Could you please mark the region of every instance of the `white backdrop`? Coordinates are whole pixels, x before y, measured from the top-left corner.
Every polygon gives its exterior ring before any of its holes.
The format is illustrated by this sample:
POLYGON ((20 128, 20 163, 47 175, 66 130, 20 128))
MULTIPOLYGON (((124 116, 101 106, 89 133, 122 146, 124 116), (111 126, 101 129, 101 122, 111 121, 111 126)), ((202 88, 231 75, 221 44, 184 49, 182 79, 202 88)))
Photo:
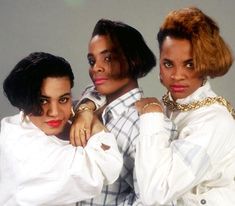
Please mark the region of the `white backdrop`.
MULTIPOLYGON (((76 83, 73 92, 74 98, 78 98, 83 89, 90 81, 88 74, 88 66, 86 58, 88 42, 95 23, 101 18, 108 18, 112 20, 119 20, 131 25, 139 30, 143 35, 147 43, 158 58, 158 50, 156 36, 159 27, 165 16, 170 10, 188 6, 197 6, 218 22, 222 34, 229 45, 234 51, 235 45, 235 28, 234 24, 235 18, 235 0, 229 0, 164 0, 160 1, 156 0, 0 0, 0 54, 1 70, 0 79, 0 119, 5 116, 14 114, 17 110, 12 107, 8 102, 2 91, 2 82, 9 72, 19 60, 27 55, 31 52, 38 51, 48 52, 62 56, 70 62, 73 68, 76 83)), ((234 64, 229 73, 222 78, 212 80, 212 86, 217 93, 225 97, 235 106, 235 94, 234 90, 235 70, 234 64)), ((158 81, 158 65, 148 76, 140 80, 140 85, 145 92, 146 96, 152 96, 161 97, 165 91, 158 81)))

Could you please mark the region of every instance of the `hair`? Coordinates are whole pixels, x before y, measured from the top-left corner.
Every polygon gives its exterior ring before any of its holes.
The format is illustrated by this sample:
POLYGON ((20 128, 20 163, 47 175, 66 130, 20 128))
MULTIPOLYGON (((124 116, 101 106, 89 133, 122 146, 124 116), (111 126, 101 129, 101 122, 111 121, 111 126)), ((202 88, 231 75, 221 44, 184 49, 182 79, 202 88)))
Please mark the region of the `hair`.
POLYGON ((146 43, 141 33, 134 28, 122 22, 108 20, 106 19, 100 19, 95 26, 92 34, 92 38, 97 35, 102 35, 109 36, 112 42, 116 47, 120 49, 124 56, 127 61, 129 68, 127 75, 135 79, 143 77, 147 75, 152 69, 156 64, 156 60, 155 56, 146 43))
POLYGON ((161 51, 163 42, 167 36, 179 39, 186 39, 190 41, 192 46, 193 52, 193 59, 195 71, 199 74, 203 76, 209 76, 212 78, 222 76, 227 73, 231 66, 233 62, 232 52, 228 46, 220 35, 220 31, 217 23, 199 9, 194 7, 185 8, 173 11, 168 14, 158 33, 157 37, 159 45, 160 53, 161 51))
POLYGON ((30 54, 26 57, 19 61, 4 81, 3 86, 4 93, 12 105, 16 107, 27 115, 31 113, 35 115, 41 115, 42 110, 40 102, 41 90, 42 83, 45 78, 50 77, 68 77, 72 88, 74 83, 74 76, 70 65, 64 58, 52 55, 52 54, 41 52, 35 52, 30 54))

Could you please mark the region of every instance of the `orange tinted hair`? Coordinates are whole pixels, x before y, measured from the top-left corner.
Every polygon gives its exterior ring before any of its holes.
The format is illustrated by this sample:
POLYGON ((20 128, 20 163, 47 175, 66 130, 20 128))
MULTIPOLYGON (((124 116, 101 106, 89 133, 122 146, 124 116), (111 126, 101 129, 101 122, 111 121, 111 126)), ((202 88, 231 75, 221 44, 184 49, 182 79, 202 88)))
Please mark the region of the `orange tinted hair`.
POLYGON ((166 36, 181 39, 188 39, 191 43, 193 51, 193 55, 194 67, 199 74, 203 76, 209 76, 212 78, 219 76, 222 76, 227 73, 231 66, 233 61, 232 53, 230 49, 223 39, 220 35, 220 31, 217 23, 199 9, 194 7, 185 8, 169 12, 158 33, 158 39, 160 51, 166 36))

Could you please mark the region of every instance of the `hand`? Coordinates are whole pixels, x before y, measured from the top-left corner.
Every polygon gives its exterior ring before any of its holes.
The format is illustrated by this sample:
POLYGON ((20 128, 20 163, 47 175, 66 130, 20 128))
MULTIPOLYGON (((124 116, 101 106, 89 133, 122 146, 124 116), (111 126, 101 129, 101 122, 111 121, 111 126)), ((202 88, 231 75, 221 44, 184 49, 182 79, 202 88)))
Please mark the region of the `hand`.
POLYGON ((98 117, 94 115, 92 126, 92 130, 91 135, 93 135, 97 133, 103 131, 101 130, 108 131, 106 128, 101 122, 98 118, 98 117))
POLYGON ((153 97, 148 97, 150 98, 141 98, 140 100, 136 101, 135 105, 139 114, 142 114, 150 112, 163 112, 163 110, 161 104, 159 100, 153 97))
POLYGON ((81 146, 85 147, 87 142, 91 135, 91 128, 94 116, 93 111, 87 110, 85 111, 84 111, 77 113, 71 127, 70 132, 70 143, 74 146, 81 146))

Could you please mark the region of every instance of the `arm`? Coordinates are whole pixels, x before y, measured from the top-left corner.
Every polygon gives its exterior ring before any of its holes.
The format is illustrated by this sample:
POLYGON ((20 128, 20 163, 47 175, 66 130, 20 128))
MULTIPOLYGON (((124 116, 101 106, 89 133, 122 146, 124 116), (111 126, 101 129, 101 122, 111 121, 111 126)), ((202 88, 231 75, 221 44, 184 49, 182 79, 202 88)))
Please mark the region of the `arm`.
POLYGON ((88 86, 85 90, 80 100, 76 103, 74 107, 74 111, 75 113, 72 121, 72 125, 70 131, 70 141, 73 146, 85 146, 89 138, 90 138, 92 126, 93 116, 94 118, 93 112, 100 108, 105 104, 106 100, 104 96, 99 95, 97 91, 96 92, 93 86, 88 86))
POLYGON ((30 143, 30 148, 28 152, 27 159, 23 161, 22 166, 23 173, 20 186, 17 192, 16 197, 19 203, 32 205, 36 203, 49 205, 66 204, 75 202, 94 197, 100 193, 104 182, 109 184, 116 180, 122 167, 122 159, 117 147, 115 138, 110 133, 100 132, 90 139, 87 146, 84 149, 80 147, 75 148, 70 145, 62 145, 54 140, 46 140, 50 137, 40 137, 35 141, 30 143), (110 168, 110 164, 112 164, 112 169, 110 168), (103 145, 109 146, 104 148, 103 145))
POLYGON ((87 142, 91 135, 92 123, 94 116, 94 114, 93 114, 96 108, 94 103, 91 101, 87 99, 86 100, 76 108, 72 123, 70 130, 70 143, 74 146, 81 146, 85 147, 87 143, 87 142))
POLYGON ((186 192, 205 179, 205 175, 209 168, 211 168, 211 163, 217 160, 219 152, 224 141, 220 134, 224 134, 223 127, 229 129, 224 125, 227 123, 221 123, 220 119, 227 119, 215 115, 219 112, 214 111, 207 107, 203 113, 203 109, 195 111, 193 115, 187 117, 187 124, 185 121, 183 129, 180 132, 178 138, 174 140, 171 139, 165 126, 169 120, 166 119, 162 113, 155 113, 143 114, 140 118, 140 138, 137 144, 136 161, 137 179, 140 189, 141 198, 145 204, 165 204, 175 199, 177 199, 186 192))

